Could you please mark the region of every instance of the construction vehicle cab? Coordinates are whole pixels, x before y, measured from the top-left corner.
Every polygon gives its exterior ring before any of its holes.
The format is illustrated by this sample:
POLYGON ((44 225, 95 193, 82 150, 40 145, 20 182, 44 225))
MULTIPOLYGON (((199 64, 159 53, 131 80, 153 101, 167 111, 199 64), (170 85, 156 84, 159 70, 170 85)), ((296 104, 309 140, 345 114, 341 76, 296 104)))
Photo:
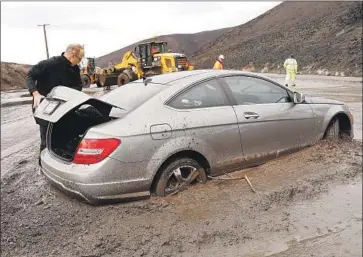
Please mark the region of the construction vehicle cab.
POLYGON ((136 54, 140 59, 141 64, 145 74, 152 73, 153 75, 157 74, 161 74, 186 70, 190 70, 190 68, 185 55, 177 53, 172 53, 171 50, 167 50, 167 42, 159 41, 152 41, 141 44, 136 47, 136 54))
POLYGON ((164 53, 166 52, 167 43, 165 42, 147 42, 145 43, 139 44, 134 50, 136 56, 140 58, 141 64, 143 68, 150 68, 153 66, 157 66, 160 64, 158 63, 154 63, 153 64, 154 60, 153 56, 157 54, 164 53))
POLYGON ((84 73, 82 74, 93 74, 95 70, 95 62, 94 58, 89 57, 85 58, 87 59, 87 64, 84 70, 84 73))

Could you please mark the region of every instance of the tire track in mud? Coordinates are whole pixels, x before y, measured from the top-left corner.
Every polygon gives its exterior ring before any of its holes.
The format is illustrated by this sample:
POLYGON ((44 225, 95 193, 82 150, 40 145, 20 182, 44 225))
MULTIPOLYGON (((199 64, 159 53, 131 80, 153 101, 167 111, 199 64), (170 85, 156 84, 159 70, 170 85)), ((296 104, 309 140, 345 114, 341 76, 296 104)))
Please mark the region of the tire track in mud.
POLYGON ((5 125, 5 124, 18 122, 22 120, 26 119, 33 116, 32 115, 32 114, 22 117, 20 117, 15 119, 9 120, 5 121, 7 120, 1 122, 1 125, 5 125))
POLYGON ((39 150, 38 144, 31 144, 20 150, 22 151, 19 150, 12 154, 5 157, 2 156, 1 161, 1 181, 2 181, 10 176, 20 176, 23 171, 26 172, 32 172, 39 168, 34 164, 32 168, 28 171, 24 168, 24 166, 29 167, 29 164, 35 162, 37 165, 38 161, 38 148, 39 150), (14 159, 14 154, 16 154, 15 158, 14 159))
POLYGON ((12 122, 23 119, 24 118, 32 116, 31 107, 32 106, 26 105, 21 105, 19 106, 5 107, 1 108, 1 124, 4 124, 8 122, 12 122))
POLYGON ((2 178, 15 167, 17 167, 17 163, 21 163, 25 160, 36 159, 39 150, 39 129, 35 122, 29 105, 22 106, 18 106, 1 108, 1 159, 1 178, 2 178))

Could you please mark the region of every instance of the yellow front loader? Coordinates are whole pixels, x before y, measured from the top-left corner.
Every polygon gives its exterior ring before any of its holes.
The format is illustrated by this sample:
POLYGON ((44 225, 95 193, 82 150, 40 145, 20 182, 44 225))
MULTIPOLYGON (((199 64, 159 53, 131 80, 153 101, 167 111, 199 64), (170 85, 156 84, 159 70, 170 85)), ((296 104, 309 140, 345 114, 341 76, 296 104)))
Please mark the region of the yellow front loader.
POLYGON ((132 51, 127 51, 122 58, 121 62, 110 68, 103 70, 98 78, 99 84, 106 87, 110 87, 112 85, 116 85, 121 86, 135 80, 145 77, 174 72, 189 70, 193 70, 195 68, 189 65, 187 58, 185 54, 173 53, 166 50, 167 43, 162 41, 152 41, 140 44, 132 51))

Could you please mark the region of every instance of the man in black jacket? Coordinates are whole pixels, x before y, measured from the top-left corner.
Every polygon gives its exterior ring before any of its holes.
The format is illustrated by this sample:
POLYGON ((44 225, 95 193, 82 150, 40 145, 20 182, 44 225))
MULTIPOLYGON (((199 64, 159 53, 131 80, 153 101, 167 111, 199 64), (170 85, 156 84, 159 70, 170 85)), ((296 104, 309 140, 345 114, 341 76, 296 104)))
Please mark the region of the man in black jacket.
MULTIPOLYGON (((53 57, 49 59, 41 61, 32 67, 27 74, 26 81, 28 89, 33 98, 33 102, 32 109, 33 113, 40 103, 43 97, 44 97, 55 87, 60 85, 72 88, 81 91, 82 89, 82 83, 80 73, 79 64, 84 56, 84 50, 82 46, 78 44, 72 44, 67 47, 66 51, 59 56, 53 57)), ((41 142, 40 145, 40 152, 46 147, 46 134, 48 123, 42 120, 35 118, 36 123, 39 125, 41 142)), ((39 155, 39 165, 41 165, 40 158, 40 154, 39 155)))

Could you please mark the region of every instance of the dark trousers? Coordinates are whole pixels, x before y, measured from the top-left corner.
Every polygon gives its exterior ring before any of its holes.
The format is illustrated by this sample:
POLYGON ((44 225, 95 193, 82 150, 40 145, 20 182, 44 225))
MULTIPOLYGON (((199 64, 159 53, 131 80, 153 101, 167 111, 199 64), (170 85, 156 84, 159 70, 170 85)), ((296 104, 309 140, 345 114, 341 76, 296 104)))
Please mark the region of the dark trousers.
MULTIPOLYGON (((39 126, 40 136, 40 147, 38 160, 39 166, 41 166, 41 162, 40 155, 43 149, 44 150, 46 147, 46 136, 48 125, 50 123, 46 122, 48 121, 40 120, 34 117, 36 122, 39 126)), ((34 113, 35 110, 32 106, 32 112, 34 113)), ((33 104, 32 105, 33 107, 33 104)))
POLYGON ((42 149, 43 151, 46 147, 46 136, 48 125, 46 124, 39 124, 40 136, 41 141, 40 142, 39 160, 39 166, 41 166, 40 153, 41 155, 42 149))

